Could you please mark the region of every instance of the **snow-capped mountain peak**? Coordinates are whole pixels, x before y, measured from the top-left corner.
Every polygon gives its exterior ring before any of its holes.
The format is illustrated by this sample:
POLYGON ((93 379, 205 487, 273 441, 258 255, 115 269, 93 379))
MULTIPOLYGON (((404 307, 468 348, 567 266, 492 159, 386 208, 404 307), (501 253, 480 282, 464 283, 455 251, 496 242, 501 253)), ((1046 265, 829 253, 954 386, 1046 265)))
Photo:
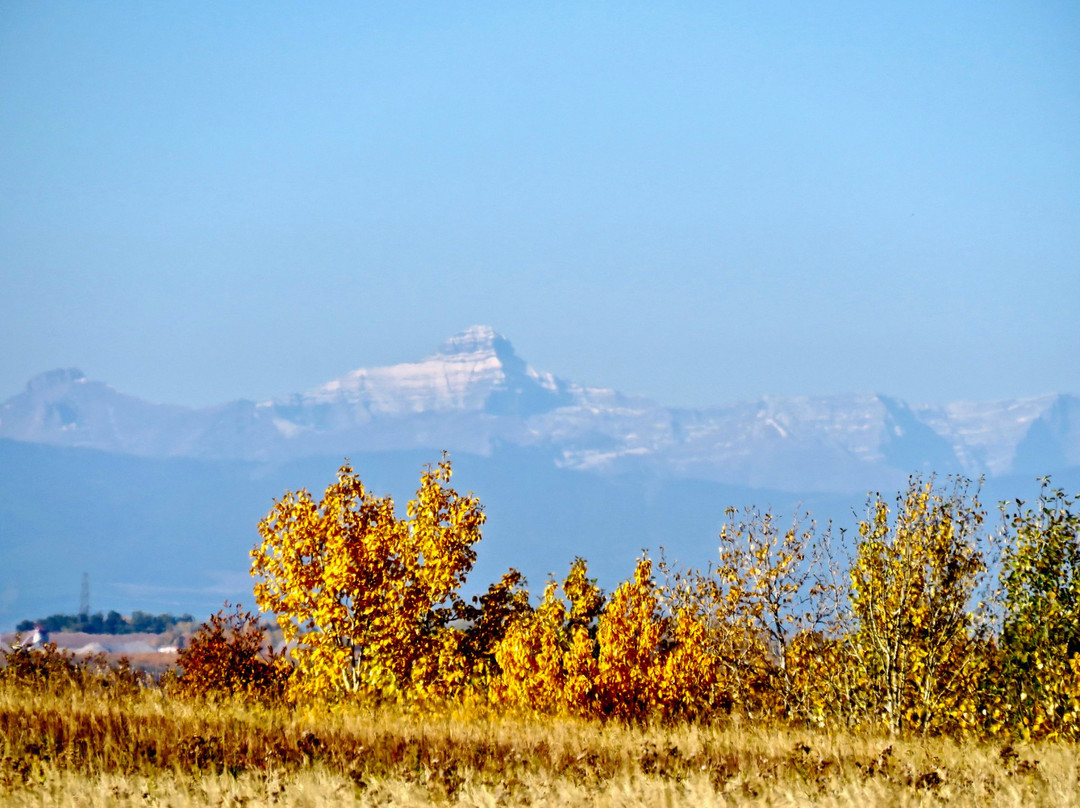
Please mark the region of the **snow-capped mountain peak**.
POLYGON ((455 357, 469 355, 496 356, 502 361, 521 362, 509 340, 489 326, 483 325, 474 325, 445 340, 436 351, 435 356, 455 357))
POLYGON ((550 374, 536 371, 517 355, 510 341, 489 327, 480 325, 471 327, 448 339, 432 354, 418 362, 355 370, 305 394, 275 403, 289 407, 298 405, 348 406, 372 417, 460 411, 519 416, 545 412, 568 402, 567 386, 550 374))

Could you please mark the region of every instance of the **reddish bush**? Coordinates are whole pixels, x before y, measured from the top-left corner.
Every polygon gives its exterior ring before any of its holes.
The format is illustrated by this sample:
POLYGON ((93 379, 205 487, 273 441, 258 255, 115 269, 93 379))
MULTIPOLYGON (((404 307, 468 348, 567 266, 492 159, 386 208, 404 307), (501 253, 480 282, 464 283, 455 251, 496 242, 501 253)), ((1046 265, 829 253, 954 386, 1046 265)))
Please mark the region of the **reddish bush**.
POLYGON ((179 695, 190 697, 219 697, 233 695, 251 699, 273 700, 281 696, 290 671, 288 663, 268 645, 265 630, 256 614, 242 611, 238 604, 233 612, 226 611, 227 605, 199 628, 186 647, 180 650, 178 656, 179 677, 173 683, 179 695))

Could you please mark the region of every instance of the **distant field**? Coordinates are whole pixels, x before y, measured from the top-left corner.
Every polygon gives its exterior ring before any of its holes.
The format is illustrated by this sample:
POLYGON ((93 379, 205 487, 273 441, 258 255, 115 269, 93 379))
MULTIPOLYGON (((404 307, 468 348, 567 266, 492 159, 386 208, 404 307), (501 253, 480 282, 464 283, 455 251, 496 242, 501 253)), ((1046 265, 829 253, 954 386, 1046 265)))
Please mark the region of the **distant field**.
MULTIPOLYGON (((121 659, 127 659, 130 665, 158 677, 177 662, 177 654, 173 652, 162 652, 154 649, 175 646, 176 639, 174 634, 155 634, 143 633, 116 635, 69 632, 55 632, 50 635, 50 641, 62 650, 74 652, 80 649, 89 649, 98 646, 103 647, 106 660, 112 665, 119 663, 121 659)), ((14 639, 15 633, 0 635, 0 648, 8 648, 14 639)))

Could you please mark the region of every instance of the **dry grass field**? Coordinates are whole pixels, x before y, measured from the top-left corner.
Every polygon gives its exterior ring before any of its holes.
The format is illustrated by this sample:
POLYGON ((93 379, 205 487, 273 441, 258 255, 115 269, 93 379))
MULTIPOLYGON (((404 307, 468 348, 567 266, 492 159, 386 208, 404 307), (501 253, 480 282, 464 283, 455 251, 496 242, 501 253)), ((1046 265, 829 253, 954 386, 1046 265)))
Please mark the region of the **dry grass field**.
POLYGON ((128 806, 573 805, 1080 806, 1080 511, 1064 493, 1048 490, 1035 509, 1012 514, 1013 550, 1004 554, 999 629, 970 610, 986 566, 974 540, 985 514, 962 480, 943 490, 914 479, 895 507, 877 498, 846 578, 808 576, 830 568, 813 550, 813 530, 780 530, 770 515, 752 512, 721 531, 720 567, 655 576, 651 558, 639 558, 634 575, 606 596, 577 558, 561 586, 552 580, 536 605, 513 570, 470 605, 451 597, 471 565, 483 515, 475 499, 456 497, 446 461, 425 472, 408 520, 397 520, 390 500, 373 500, 347 466, 318 506, 305 492, 283 498, 259 528, 265 543, 252 554, 258 607, 276 615, 290 652, 273 652, 258 613, 223 610, 203 624, 159 680, 126 660, 23 648, 0 653, 0 805, 128 806))
POLYGON ((1073 744, 987 744, 943 738, 905 738, 760 727, 733 718, 720 723, 635 726, 567 719, 421 713, 396 709, 264 707, 236 702, 181 701, 153 688, 108 694, 99 692, 29 693, 21 688, 0 693, 0 804, 7 806, 79 806, 564 805, 837 805, 1063 806, 1080 804, 1080 764, 1073 744))

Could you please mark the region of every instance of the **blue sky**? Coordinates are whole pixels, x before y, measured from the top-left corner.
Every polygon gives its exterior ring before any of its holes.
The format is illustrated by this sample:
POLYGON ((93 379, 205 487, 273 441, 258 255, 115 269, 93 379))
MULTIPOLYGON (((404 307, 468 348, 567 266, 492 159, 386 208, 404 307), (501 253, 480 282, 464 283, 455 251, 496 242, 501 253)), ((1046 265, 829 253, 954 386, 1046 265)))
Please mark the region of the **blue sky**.
POLYGON ((31 375, 71 365, 126 392, 158 401, 198 405, 302 391, 356 367, 419 359, 451 334, 473 323, 493 324, 533 365, 573 380, 647 395, 669 404, 702 405, 758 396, 877 391, 928 402, 1080 391, 1080 6, 1069 2, 891 3, 37 3, 9 0, 0 7, 0 400, 19 391, 31 375))

